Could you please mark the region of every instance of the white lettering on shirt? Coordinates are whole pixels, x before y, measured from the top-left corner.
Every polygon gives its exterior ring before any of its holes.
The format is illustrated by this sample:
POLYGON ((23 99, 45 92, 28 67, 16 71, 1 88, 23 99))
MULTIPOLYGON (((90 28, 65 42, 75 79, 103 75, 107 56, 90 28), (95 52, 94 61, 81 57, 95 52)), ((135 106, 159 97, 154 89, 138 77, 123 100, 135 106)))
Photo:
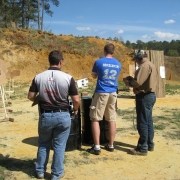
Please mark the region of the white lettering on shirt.
POLYGON ((104 63, 103 65, 104 67, 108 67, 119 68, 119 66, 117 65, 112 64, 108 64, 104 63))

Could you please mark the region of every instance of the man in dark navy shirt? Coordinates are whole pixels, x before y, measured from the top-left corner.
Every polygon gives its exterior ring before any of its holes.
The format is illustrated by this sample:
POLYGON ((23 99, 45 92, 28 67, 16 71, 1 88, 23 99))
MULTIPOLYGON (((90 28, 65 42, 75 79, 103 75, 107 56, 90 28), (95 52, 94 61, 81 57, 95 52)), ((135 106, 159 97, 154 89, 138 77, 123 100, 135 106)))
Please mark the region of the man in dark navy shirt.
POLYGON ((39 116, 38 133, 39 135, 38 144, 37 161, 35 167, 38 179, 43 179, 46 171, 49 156, 50 148, 53 139, 53 146, 54 152, 52 164, 51 169, 51 180, 58 180, 64 176, 64 165, 63 163, 64 159, 64 155, 66 144, 70 131, 71 124, 71 120, 69 110, 69 103, 68 96, 70 96, 72 100, 73 106, 74 115, 78 114, 78 109, 80 104, 80 100, 76 86, 74 78, 70 75, 61 71, 60 69, 62 65, 63 61, 63 57, 61 51, 55 50, 49 54, 49 58, 50 68, 47 70, 35 76, 29 89, 28 98, 29 100, 34 101, 38 95, 38 102, 40 117, 39 116))

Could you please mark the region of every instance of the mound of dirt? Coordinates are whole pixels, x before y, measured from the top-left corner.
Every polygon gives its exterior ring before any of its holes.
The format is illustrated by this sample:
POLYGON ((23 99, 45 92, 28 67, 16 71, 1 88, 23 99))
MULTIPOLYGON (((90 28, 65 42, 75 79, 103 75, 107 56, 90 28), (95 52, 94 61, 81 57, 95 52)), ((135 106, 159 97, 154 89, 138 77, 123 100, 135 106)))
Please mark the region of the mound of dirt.
MULTIPOLYGON (((4 39, 0 41, 0 60, 5 62, 9 62, 11 66, 9 69, 11 71, 16 70, 20 70, 20 76, 14 77, 14 79, 23 82, 30 82, 35 75, 45 70, 49 67, 48 59, 48 55, 50 51, 45 49, 41 50, 35 50, 30 47, 23 45, 16 45, 4 39)), ((94 57, 90 55, 82 55, 74 53, 64 52, 63 54, 65 59, 62 68, 63 71, 68 73, 72 75, 76 80, 87 77, 91 82, 91 72, 94 61, 100 57, 94 57)), ((114 56, 116 58, 121 62, 122 66, 122 70, 120 75, 119 80, 122 80, 123 73, 129 73, 129 65, 134 63, 132 60, 131 62, 133 50, 127 48, 120 42, 112 41, 116 48, 114 56)), ((180 70, 179 72, 180 64, 180 58, 166 57, 165 55, 166 78, 169 79, 170 74, 174 80, 178 80, 180 76, 180 70)), ((104 39, 99 39, 92 37, 88 37, 89 41, 97 44, 100 49, 102 49, 102 56, 103 54, 103 47, 108 41, 104 39)), ((60 36, 66 40, 72 38, 72 36, 60 36)), ((7 31, 10 36, 14 32, 7 31)), ((20 33, 28 33, 23 31, 20 33)))
MULTIPOLYGON (((16 80, 23 82, 27 82, 31 81, 36 74, 41 72, 45 70, 49 67, 48 59, 48 55, 51 51, 46 49, 40 50, 35 50, 28 46, 22 45, 16 45, 13 43, 6 40, 0 40, 0 59, 11 64, 10 71, 16 70, 20 70, 20 76, 13 78, 16 80)), ((92 68, 94 61, 101 57, 94 57, 90 55, 82 55, 75 53, 63 52, 64 58, 65 59, 62 68, 63 71, 68 73, 72 75, 76 80, 87 77, 90 81, 92 76, 90 76, 92 68)), ((128 73, 129 69, 129 64, 133 63, 131 60, 131 55, 133 51, 127 48, 121 43, 112 41, 116 48, 114 56, 121 62, 123 68, 121 74, 119 78, 123 78, 122 77, 122 73, 128 73)), ((97 39, 93 37, 89 37, 89 42, 96 43, 99 48, 102 49, 102 57, 103 55, 103 51, 104 45, 108 42, 104 39, 97 39)), ((72 38, 72 36, 60 36, 66 40, 72 38)), ((8 35, 12 35, 13 32, 7 31, 8 35)), ((25 31, 20 33, 26 33, 25 31)))
POLYGON ((173 57, 165 56, 164 59, 166 71, 166 79, 169 80, 179 81, 180 79, 180 57, 173 57))

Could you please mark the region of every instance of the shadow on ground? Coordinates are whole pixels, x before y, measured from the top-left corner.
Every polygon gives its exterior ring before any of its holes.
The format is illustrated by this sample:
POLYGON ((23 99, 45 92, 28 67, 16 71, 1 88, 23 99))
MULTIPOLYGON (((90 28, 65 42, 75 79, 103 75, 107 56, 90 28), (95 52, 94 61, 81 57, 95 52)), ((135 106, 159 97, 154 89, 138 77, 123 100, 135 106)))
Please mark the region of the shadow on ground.
MULTIPOLYGON (((16 159, 18 158, 9 157, 9 155, 3 156, 1 153, 0 155, 0 166, 5 168, 8 171, 15 172, 13 171, 18 171, 22 172, 26 174, 30 177, 31 177, 31 178, 36 176, 35 171, 35 163, 36 159, 28 160, 30 159, 16 159)), ((46 173, 46 175, 45 179, 50 179, 50 176, 52 176, 48 173, 46 173)))

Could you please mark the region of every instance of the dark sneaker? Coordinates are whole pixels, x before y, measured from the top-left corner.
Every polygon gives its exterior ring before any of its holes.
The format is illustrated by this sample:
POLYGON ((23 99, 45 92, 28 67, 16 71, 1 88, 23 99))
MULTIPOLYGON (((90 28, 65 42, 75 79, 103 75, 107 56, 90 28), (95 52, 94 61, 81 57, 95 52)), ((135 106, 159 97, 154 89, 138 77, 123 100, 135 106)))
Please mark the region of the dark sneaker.
POLYGON ((87 152, 91 153, 92 154, 99 155, 101 153, 101 149, 97 150, 94 149, 94 145, 92 148, 88 149, 87 148, 87 152))
POLYGON ((52 175, 51 180, 59 180, 65 176, 65 172, 59 177, 61 178, 58 178, 53 176, 52 175))
POLYGON ((154 147, 150 148, 148 148, 148 151, 152 151, 150 152, 154 151, 154 147))
POLYGON ((112 152, 114 151, 114 147, 112 148, 111 146, 110 148, 108 144, 106 144, 105 147, 106 150, 112 152))
POLYGON ((36 174, 37 178, 38 179, 44 179, 44 173, 38 173, 36 174))
POLYGON ((133 149, 129 150, 129 154, 143 156, 147 156, 147 152, 142 152, 136 148, 137 149, 133 149))

